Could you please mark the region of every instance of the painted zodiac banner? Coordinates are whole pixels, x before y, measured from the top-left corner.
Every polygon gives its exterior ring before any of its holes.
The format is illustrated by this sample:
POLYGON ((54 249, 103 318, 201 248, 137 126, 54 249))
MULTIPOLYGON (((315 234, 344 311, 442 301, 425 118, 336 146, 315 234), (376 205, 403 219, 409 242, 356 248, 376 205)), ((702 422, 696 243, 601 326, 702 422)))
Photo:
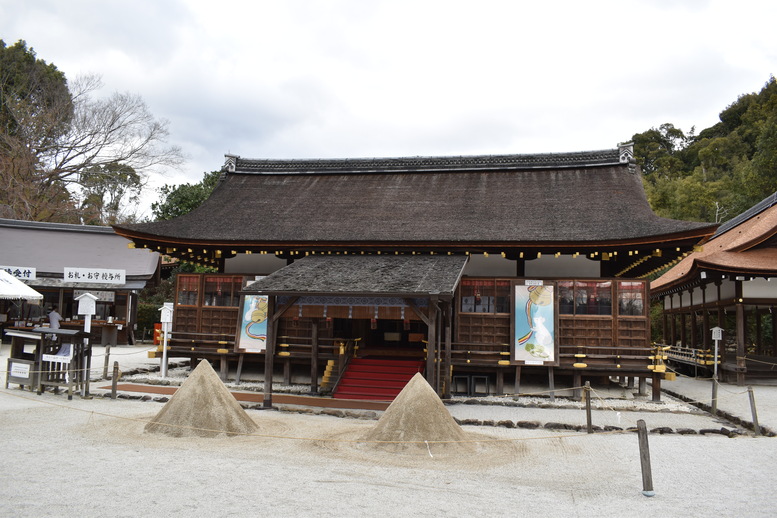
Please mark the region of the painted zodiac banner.
POLYGON ((266 349, 267 329, 268 303, 268 296, 264 295, 245 295, 242 307, 242 320, 240 328, 238 347, 248 352, 262 352, 266 349))
POLYGON ((529 365, 556 364, 555 314, 554 285, 530 285, 528 280, 526 285, 516 285, 514 295, 514 341, 513 361, 529 365))

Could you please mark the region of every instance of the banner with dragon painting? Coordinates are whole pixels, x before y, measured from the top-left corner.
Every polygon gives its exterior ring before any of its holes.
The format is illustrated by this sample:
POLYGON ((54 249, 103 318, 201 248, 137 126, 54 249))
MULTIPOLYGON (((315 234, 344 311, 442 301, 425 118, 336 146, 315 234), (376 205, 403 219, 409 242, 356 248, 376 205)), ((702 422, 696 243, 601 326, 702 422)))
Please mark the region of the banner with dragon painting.
POLYGON ((267 295, 244 295, 241 311, 242 316, 241 319, 238 347, 246 352, 264 352, 266 348, 267 334, 267 323, 269 300, 267 295))
POLYGON ((514 286, 513 307, 514 324, 513 329, 513 362, 525 365, 545 365, 552 366, 558 364, 556 332, 556 303, 554 286, 550 284, 545 284, 541 281, 526 281, 514 286))

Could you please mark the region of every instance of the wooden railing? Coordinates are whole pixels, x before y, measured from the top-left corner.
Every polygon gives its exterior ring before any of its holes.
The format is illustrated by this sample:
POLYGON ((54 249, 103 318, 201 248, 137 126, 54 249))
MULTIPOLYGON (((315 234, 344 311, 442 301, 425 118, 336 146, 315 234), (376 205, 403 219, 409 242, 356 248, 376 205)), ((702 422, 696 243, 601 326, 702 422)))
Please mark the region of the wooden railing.
MULTIPOLYGON (((668 359, 671 360, 687 364, 707 367, 708 366, 713 366, 716 362, 714 353, 709 349, 699 349, 678 345, 670 346, 667 352, 668 359)), ((719 357, 717 360, 720 363, 719 357)))

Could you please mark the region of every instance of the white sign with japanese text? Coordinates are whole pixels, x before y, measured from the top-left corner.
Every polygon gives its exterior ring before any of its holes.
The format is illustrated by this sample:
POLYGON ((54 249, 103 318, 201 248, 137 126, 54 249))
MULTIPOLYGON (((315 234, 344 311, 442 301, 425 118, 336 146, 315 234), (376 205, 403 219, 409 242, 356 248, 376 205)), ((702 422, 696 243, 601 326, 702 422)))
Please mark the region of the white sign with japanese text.
POLYGON ((63 282, 101 283, 106 284, 126 284, 126 270, 93 268, 85 268, 65 267, 63 282))
POLYGON ((23 280, 36 280, 36 268, 29 267, 25 266, 14 266, 0 265, 0 269, 4 270, 10 274, 18 279, 23 280))
POLYGON ((115 302, 115 292, 110 291, 84 290, 73 290, 73 298, 76 299, 81 295, 85 293, 90 293, 97 297, 96 301, 103 302, 115 302))
POLYGON ((30 364, 11 362, 10 374, 12 377, 29 379, 30 369, 30 364))

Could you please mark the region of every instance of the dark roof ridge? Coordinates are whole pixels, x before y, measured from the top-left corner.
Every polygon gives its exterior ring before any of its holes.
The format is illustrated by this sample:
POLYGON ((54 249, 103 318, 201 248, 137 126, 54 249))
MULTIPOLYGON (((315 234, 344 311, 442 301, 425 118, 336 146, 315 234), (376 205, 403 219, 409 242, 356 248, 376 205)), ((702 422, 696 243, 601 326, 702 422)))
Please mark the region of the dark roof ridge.
POLYGON ((21 228, 43 230, 82 232, 88 232, 114 234, 113 228, 109 226, 87 225, 81 224, 59 223, 22 220, 0 218, 0 227, 21 228))
POLYGON ((437 172, 444 171, 448 172, 482 170, 533 170, 531 169, 598 167, 623 163, 622 148, 601 150, 557 153, 438 156, 429 156, 370 158, 294 159, 259 159, 243 158, 237 155, 225 155, 227 160, 222 170, 232 173, 259 174, 324 174, 402 172, 418 172, 422 171, 437 172))
POLYGON ((738 215, 721 224, 716 232, 711 239, 714 239, 754 217, 769 208, 777 204, 777 191, 776 193, 771 194, 760 202, 738 215))

